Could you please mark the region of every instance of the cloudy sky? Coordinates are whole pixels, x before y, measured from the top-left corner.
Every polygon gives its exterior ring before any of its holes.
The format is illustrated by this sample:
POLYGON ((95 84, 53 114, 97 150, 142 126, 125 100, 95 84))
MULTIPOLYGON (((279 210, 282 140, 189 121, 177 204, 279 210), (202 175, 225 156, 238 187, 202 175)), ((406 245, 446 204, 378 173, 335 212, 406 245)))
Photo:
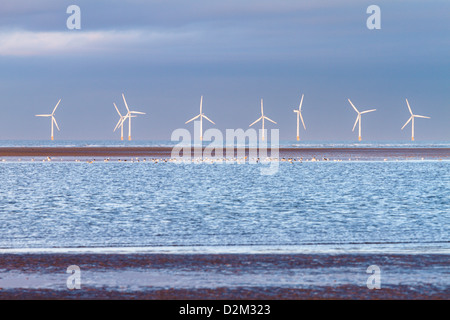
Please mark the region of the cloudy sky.
POLYGON ((347 99, 363 110, 373 108, 378 110, 363 117, 363 140, 409 140, 411 135, 410 128, 399 130, 410 116, 404 98, 408 98, 414 113, 431 116, 431 120, 419 119, 416 123, 416 140, 450 140, 450 2, 446 0, 427 1, 299 0, 234 0, 222 1, 195 0, 49 1, 2 0, 0 4, 0 140, 15 139, 49 139, 49 121, 33 116, 38 113, 50 113, 57 101, 63 99, 55 115, 62 130, 54 135, 59 139, 119 139, 119 134, 113 130, 118 118, 112 102, 125 110, 120 94, 125 93, 129 105, 148 114, 133 120, 133 136, 134 140, 169 140, 173 130, 184 127, 193 130, 193 125, 183 123, 198 113, 200 95, 204 95, 204 113, 217 123, 215 127, 209 124, 204 128, 245 128, 260 116, 260 98, 264 99, 265 114, 279 123, 268 128, 280 128, 280 139, 295 139, 296 117, 292 110, 299 105, 301 95, 305 93, 303 113, 308 130, 300 133, 304 140, 355 140, 358 134, 351 131, 356 116, 347 99), (368 6, 373 4, 381 7, 381 30, 369 30, 366 25, 368 6), (67 7, 74 4, 81 8, 81 30, 67 30, 67 7))

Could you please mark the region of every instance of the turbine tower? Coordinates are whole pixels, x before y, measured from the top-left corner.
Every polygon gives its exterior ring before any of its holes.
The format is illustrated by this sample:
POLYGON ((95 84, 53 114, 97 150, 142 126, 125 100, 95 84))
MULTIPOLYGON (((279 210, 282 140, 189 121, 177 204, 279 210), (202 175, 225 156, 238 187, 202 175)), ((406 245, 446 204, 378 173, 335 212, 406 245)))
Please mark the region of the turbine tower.
POLYGON ((204 118, 213 124, 216 124, 206 116, 202 111, 202 104, 203 96, 201 96, 200 107, 200 112, 198 115, 191 119, 185 122, 185 124, 186 124, 200 117, 200 141, 204 140, 203 139, 202 132, 202 119, 204 118))
POLYGON ((411 121, 412 121, 412 135, 411 140, 414 141, 414 118, 423 118, 430 119, 430 117, 418 115, 414 115, 410 107, 408 100, 406 99, 407 106, 411 115, 411 116, 401 129, 403 130, 406 125, 411 121))
POLYGON ((129 121, 128 126, 129 124, 128 130, 129 128, 128 136, 128 140, 131 140, 131 117, 137 117, 132 115, 137 114, 144 114, 146 113, 135 111, 130 111, 130 110, 127 104, 124 94, 122 93, 123 100, 127 110, 127 113, 123 119, 122 124, 123 126, 123 122, 128 118, 129 121))
POLYGON ((302 96, 300 104, 298 110, 293 110, 293 112, 297 113, 297 141, 299 141, 299 120, 301 119, 304 129, 306 130, 305 124, 301 113, 302 104, 304 96, 304 94, 302 94, 302 96))
POLYGON ((264 121, 265 119, 275 124, 277 124, 276 122, 265 116, 264 117, 263 108, 263 99, 261 99, 261 117, 259 118, 251 124, 248 126, 250 127, 261 120, 262 120, 262 140, 263 142, 265 138, 264 135, 264 121))
POLYGON ((53 124, 55 124, 59 132, 60 130, 57 123, 55 118, 54 115, 57 108, 60 103, 61 99, 60 99, 54 108, 52 113, 50 114, 45 114, 35 115, 38 117, 51 117, 51 140, 54 140, 54 133, 53 124))
POLYGON ((358 114, 353 128, 352 130, 353 132, 355 128, 357 123, 359 122, 359 133, 358 140, 361 141, 361 115, 367 113, 372 112, 377 110, 375 109, 368 110, 361 112, 358 111, 358 110, 353 104, 350 100, 349 98, 348 100, 349 102, 353 108, 358 114))

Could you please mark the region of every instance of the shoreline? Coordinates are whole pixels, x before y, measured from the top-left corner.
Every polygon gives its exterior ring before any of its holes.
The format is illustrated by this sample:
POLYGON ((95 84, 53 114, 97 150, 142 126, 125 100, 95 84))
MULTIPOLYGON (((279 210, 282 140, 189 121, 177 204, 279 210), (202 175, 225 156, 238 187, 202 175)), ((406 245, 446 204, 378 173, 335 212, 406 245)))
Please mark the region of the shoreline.
MULTIPOLYGON (((356 147, 348 148, 288 148, 284 147, 278 149, 278 158, 299 159, 336 160, 428 160, 450 160, 450 148, 424 148, 420 147, 414 148, 360 148, 356 147)), ((104 158, 138 158, 161 159, 171 159, 173 147, 0 147, 0 158, 37 157, 49 158, 53 157, 74 158, 93 158, 97 157, 104 158)), ((234 158, 243 152, 246 156, 250 156, 250 151, 257 155, 257 150, 245 148, 234 148, 233 153, 234 158)), ((218 159, 224 159, 227 153, 225 148, 220 148, 212 152, 212 156, 218 155, 218 159)), ((263 155, 259 154, 260 158, 269 157, 273 157, 272 149, 268 149, 263 155)), ((195 158, 194 149, 191 149, 191 156, 195 158)), ((182 156, 184 152, 179 152, 178 154, 182 156)))

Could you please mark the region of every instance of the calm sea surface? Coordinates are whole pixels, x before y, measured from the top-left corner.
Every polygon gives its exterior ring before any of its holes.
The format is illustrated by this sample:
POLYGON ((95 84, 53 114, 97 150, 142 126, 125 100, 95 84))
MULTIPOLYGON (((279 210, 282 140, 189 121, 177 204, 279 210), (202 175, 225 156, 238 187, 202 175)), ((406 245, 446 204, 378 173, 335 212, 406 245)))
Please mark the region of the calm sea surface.
POLYGON ((258 250, 325 251, 349 252, 356 251, 437 252, 450 253, 450 161, 351 162, 280 162, 278 173, 269 176, 261 175, 261 164, 187 164, 140 162, 131 163, 41 162, 0 162, 0 249, 93 248, 133 248, 137 250, 144 248, 210 248, 238 248, 242 251, 258 250))

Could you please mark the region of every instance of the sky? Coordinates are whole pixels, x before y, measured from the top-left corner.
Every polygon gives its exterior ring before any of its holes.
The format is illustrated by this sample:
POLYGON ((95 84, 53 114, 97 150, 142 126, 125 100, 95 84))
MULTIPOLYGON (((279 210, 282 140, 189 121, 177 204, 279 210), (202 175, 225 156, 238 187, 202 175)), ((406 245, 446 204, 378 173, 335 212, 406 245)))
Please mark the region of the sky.
POLYGON ((446 0, 426 1, 300 0, 232 0, 224 1, 202 0, 156 0, 152 1, 116 0, 43 0, 39 1, 1 0, 0 5, 0 140, 17 140, 50 139, 50 119, 36 118, 35 114, 50 113, 57 102, 62 99, 55 116, 62 131, 54 133, 57 140, 120 140, 120 132, 112 132, 118 120, 114 102, 124 114, 123 92, 131 109, 147 113, 133 120, 132 135, 134 140, 169 140, 174 129, 185 128, 193 132, 193 124, 185 122, 199 113, 200 96, 204 96, 203 111, 216 125, 204 123, 204 129, 245 129, 260 116, 260 99, 264 99, 264 113, 278 124, 267 123, 267 129, 280 129, 280 139, 288 140, 296 138, 296 114, 292 111, 299 106, 301 95, 305 94, 302 111, 307 130, 300 131, 301 140, 357 140, 357 130, 351 131, 357 115, 346 99, 350 99, 360 110, 378 109, 362 117, 363 140, 410 140, 411 127, 400 130, 409 117, 405 98, 409 100, 414 113, 432 117, 415 122, 416 140, 450 140, 450 2, 446 0), (374 3, 381 8, 381 30, 368 30, 366 22, 370 15, 365 10, 374 3), (66 11, 70 5, 78 5, 81 11, 81 30, 68 30, 66 23, 70 15, 66 11))

